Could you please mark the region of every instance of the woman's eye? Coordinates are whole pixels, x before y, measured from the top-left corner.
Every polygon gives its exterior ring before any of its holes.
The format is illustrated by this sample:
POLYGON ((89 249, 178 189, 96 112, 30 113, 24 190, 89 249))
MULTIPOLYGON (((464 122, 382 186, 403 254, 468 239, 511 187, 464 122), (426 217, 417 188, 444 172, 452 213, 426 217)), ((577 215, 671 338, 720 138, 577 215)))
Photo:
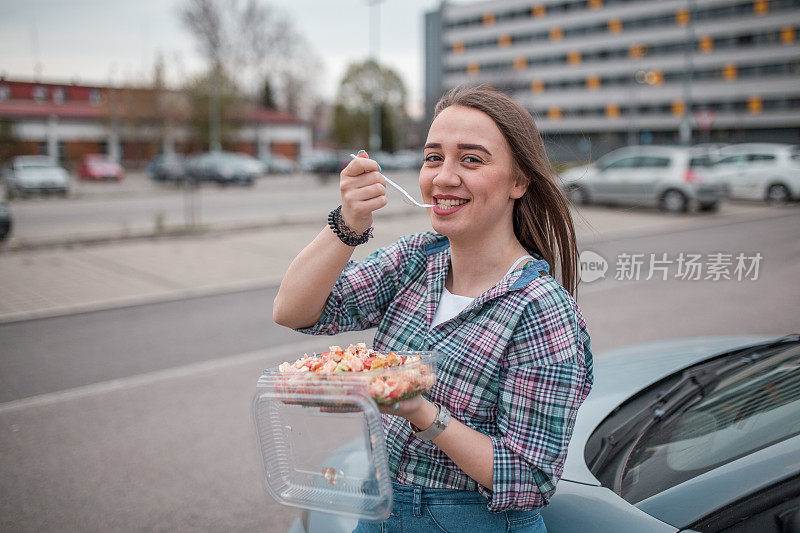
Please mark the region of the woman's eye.
POLYGON ((463 157, 463 161, 467 163, 482 163, 482 161, 480 158, 473 156, 468 156, 470 155, 463 157))
POLYGON ((425 157, 425 162, 436 162, 441 161, 441 157, 437 155, 433 154, 429 155, 425 157))

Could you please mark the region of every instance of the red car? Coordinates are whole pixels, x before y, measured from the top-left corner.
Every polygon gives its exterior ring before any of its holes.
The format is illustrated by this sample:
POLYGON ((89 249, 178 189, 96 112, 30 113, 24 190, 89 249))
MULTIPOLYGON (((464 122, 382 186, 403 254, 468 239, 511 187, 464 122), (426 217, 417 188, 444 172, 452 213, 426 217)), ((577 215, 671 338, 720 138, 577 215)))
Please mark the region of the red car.
POLYGON ((119 181, 123 179, 124 173, 122 166, 105 155, 97 154, 89 154, 84 157, 78 169, 78 175, 80 179, 89 180, 115 180, 119 181))

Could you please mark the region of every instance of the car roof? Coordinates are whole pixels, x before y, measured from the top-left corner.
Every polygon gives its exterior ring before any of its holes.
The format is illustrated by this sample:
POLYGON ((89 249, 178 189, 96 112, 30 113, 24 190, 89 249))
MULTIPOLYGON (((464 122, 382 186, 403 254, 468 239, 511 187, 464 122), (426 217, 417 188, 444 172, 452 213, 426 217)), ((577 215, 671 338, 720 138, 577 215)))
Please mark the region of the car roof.
POLYGON ((741 144, 730 145, 720 149, 720 153, 725 154, 745 152, 757 150, 758 151, 782 151, 794 149, 793 145, 776 143, 743 143, 741 144))
POLYGON ((596 354, 594 358, 594 384, 592 390, 578 412, 562 478, 587 484, 601 485, 586 464, 584 452, 587 441, 598 426, 611 412, 644 388, 678 371, 719 354, 750 345, 775 339, 780 336, 742 335, 679 339, 631 346, 596 354))

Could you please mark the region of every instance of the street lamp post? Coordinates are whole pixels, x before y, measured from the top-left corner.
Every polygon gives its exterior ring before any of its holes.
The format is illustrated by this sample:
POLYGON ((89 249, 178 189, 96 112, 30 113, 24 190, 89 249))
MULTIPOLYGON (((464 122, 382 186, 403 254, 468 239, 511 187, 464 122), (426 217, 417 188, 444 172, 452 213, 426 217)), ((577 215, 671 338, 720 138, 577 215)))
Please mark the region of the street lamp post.
POLYGON ((367 0, 367 4, 371 9, 370 38, 370 57, 373 63, 374 67, 372 83, 371 100, 370 127, 369 143, 370 151, 381 149, 381 125, 380 108, 377 101, 377 94, 380 88, 379 82, 380 74, 379 58, 380 18, 380 4, 385 0, 367 0))
POLYGON ((681 145, 687 146, 691 144, 692 140, 692 128, 691 123, 692 103, 693 63, 693 59, 695 36, 694 26, 695 4, 695 0, 687 0, 688 8, 688 19, 686 27, 686 33, 684 50, 685 70, 683 81, 683 94, 684 108, 681 120, 679 132, 679 137, 681 145))

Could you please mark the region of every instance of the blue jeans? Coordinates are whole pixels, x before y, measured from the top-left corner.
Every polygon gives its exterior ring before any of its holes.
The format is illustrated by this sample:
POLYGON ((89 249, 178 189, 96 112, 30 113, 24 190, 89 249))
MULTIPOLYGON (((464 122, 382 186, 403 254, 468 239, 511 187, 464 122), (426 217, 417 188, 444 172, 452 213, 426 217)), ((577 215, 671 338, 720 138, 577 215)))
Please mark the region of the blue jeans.
POLYGON ((510 511, 494 513, 487 510, 487 499, 478 492, 444 489, 432 489, 416 486, 405 485, 393 482, 394 497, 392 514, 382 522, 360 521, 353 533, 461 533, 467 531, 471 533, 491 532, 546 533, 546 527, 539 511, 510 511))

